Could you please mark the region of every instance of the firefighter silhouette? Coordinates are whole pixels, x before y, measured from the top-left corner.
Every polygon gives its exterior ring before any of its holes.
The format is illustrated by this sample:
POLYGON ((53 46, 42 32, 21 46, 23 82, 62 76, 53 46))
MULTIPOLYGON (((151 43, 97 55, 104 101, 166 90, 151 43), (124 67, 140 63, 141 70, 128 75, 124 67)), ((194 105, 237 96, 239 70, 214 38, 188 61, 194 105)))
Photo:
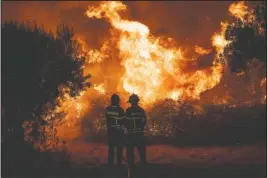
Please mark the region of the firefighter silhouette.
POLYGON ((107 124, 107 128, 108 148, 108 163, 111 165, 115 164, 114 163, 114 152, 116 149, 117 160, 117 164, 120 165, 122 164, 122 151, 124 143, 123 121, 124 117, 124 111, 120 106, 120 99, 118 95, 114 93, 111 97, 111 105, 107 107, 105 112, 106 116, 107 124))
POLYGON ((134 94, 129 97, 129 101, 128 102, 132 105, 126 110, 125 115, 125 125, 127 129, 127 137, 126 135, 127 141, 127 158, 129 166, 134 165, 134 148, 137 147, 139 153, 141 165, 146 163, 146 151, 144 133, 144 129, 146 125, 146 115, 144 109, 139 106, 138 103, 140 100, 138 96, 134 94))

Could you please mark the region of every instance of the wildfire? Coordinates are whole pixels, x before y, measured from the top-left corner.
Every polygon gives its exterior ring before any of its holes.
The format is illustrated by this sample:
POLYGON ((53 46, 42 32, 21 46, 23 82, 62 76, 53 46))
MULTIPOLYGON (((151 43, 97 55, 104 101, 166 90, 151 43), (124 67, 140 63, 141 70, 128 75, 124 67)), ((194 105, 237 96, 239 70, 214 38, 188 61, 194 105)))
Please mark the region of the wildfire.
MULTIPOLYGON (((228 26, 234 26, 237 24, 233 23, 231 24, 227 22, 221 22, 221 32, 219 33, 215 33, 212 37, 212 47, 213 45, 216 49, 217 54, 217 58, 221 58, 219 59, 227 63, 227 58, 226 60, 224 55, 223 55, 225 47, 231 43, 233 42, 225 39, 225 33, 228 26)), ((242 1, 243 2, 239 2, 231 4, 228 10, 230 14, 231 15, 236 18, 242 21, 243 23, 243 24, 252 22, 255 17, 254 16, 253 11, 249 11, 248 8, 248 6, 242 1)))
POLYGON ((229 9, 228 9, 231 14, 236 17, 242 20, 243 21, 246 14, 247 14, 247 11, 248 7, 243 3, 245 2, 236 2, 238 3, 234 3, 230 5, 229 9))
POLYGON ((98 84, 100 85, 95 85, 94 88, 95 90, 102 94, 104 94, 105 93, 104 84, 98 84))
POLYGON ((217 58, 220 58, 224 60, 223 55, 224 49, 227 45, 231 43, 231 41, 226 40, 224 36, 228 25, 230 25, 226 22, 221 22, 221 32, 219 33, 214 33, 216 34, 212 36, 212 44, 216 49, 217 54, 217 58))
MULTIPOLYGON (((232 41, 227 41, 224 36, 227 26, 232 24, 225 22, 221 24, 221 31, 212 36, 212 45, 216 51, 216 55, 211 66, 202 69, 187 71, 187 67, 195 60, 186 58, 181 47, 176 44, 172 38, 168 37, 167 39, 150 34, 150 30, 146 25, 139 22, 123 19, 119 11, 127 11, 127 6, 121 2, 117 1, 102 2, 97 6, 89 6, 85 14, 89 18, 104 19, 111 24, 110 37, 102 46, 99 50, 90 48, 82 38, 77 38, 78 43, 81 45, 81 55, 86 57, 86 61, 85 70, 90 72, 97 66, 105 67, 103 71, 106 75, 104 81, 100 79, 94 83, 101 83, 88 89, 75 98, 70 97, 67 93, 67 89, 60 89, 65 90, 66 95, 64 100, 59 99, 60 106, 56 109, 56 113, 62 111, 67 113, 64 119, 69 127, 74 125, 93 107, 89 100, 95 97, 99 97, 104 98, 110 91, 119 93, 122 98, 134 93, 139 95, 144 106, 151 106, 155 101, 168 98, 176 101, 195 100, 199 100, 202 93, 213 88, 220 83, 223 73, 224 65, 217 62, 219 58, 223 58, 222 56, 224 49, 232 41), (123 72, 114 72, 113 67, 109 63, 112 58, 117 58, 113 62, 120 66, 123 72), (118 51, 116 55, 110 52, 112 47, 118 51), (110 85, 114 85, 116 83, 115 89, 111 89, 110 85), (96 92, 100 94, 96 96, 96 92)), ((244 18, 244 13, 240 12, 247 10, 242 2, 238 7, 237 4, 230 6, 229 11, 235 16, 239 18, 244 18)), ((197 45, 193 49, 199 56, 210 54, 212 50, 203 48, 197 45)), ((216 104, 226 104, 233 98, 230 96, 226 96, 216 104)), ((60 128, 59 132, 66 134, 65 125, 60 128)), ((96 75, 97 77, 100 72, 96 70, 96 75)), ((73 136, 73 131, 69 135, 73 136)), ((200 112, 201 107, 197 108, 200 112)))
MULTIPOLYGON (((122 60, 121 64, 124 68, 125 72, 121 79, 123 90, 129 93, 136 93, 147 103, 151 103, 159 99, 166 98, 165 93, 172 93, 173 99, 178 97, 177 91, 183 90, 179 96, 183 94, 186 97, 198 99, 200 94, 204 91, 212 88, 219 83, 221 76, 221 67, 218 63, 207 70, 197 71, 192 74, 183 72, 181 64, 185 59, 180 48, 176 46, 172 46, 169 42, 171 40, 165 40, 159 37, 153 37, 150 33, 149 28, 140 22, 125 20, 120 16, 119 11, 123 11, 127 10, 127 6, 122 3, 117 1, 111 2, 103 2, 97 7, 89 7, 85 14, 90 18, 106 19, 119 34, 119 38, 117 43, 117 47, 119 50, 119 55, 122 60), (163 85, 170 85, 174 83, 177 85, 168 88, 163 85)), ((203 54, 204 49, 201 49, 203 54)))
POLYGON ((245 1, 240 1, 242 2, 239 2, 231 4, 228 10, 231 15, 239 19, 243 22, 247 21, 252 22, 255 18, 253 14, 253 12, 249 11, 248 6, 243 2, 245 1))
POLYGON ((178 100, 182 95, 182 91, 180 90, 176 90, 178 91, 173 91, 168 93, 167 97, 174 100, 178 100))
POLYGON ((197 45, 195 47, 195 52, 197 52, 199 54, 203 55, 210 54, 211 53, 211 49, 204 49, 204 48, 197 45))
POLYGON ((92 49, 90 49, 84 40, 83 40, 79 37, 76 39, 78 43, 79 43, 81 47, 80 52, 80 57, 83 56, 87 57, 86 58, 85 60, 86 60, 88 64, 93 63, 98 63, 100 62, 107 57, 107 56, 102 52, 106 50, 106 45, 104 44, 100 50, 100 51, 92 49))

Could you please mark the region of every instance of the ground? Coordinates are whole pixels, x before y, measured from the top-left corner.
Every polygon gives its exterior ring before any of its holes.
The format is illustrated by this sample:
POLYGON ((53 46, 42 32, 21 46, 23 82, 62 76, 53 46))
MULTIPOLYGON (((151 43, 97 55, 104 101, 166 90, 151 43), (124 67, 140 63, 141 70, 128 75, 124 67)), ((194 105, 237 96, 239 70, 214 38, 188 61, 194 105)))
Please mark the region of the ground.
MULTIPOLYGON (((133 176, 147 176, 151 177, 158 176, 235 176, 262 176, 266 175, 266 144, 256 144, 248 146, 231 146, 187 147, 180 147, 169 145, 149 145, 147 148, 147 157, 149 164, 145 167, 136 166, 133 172, 133 176)), ((78 143, 77 142, 69 145, 71 150, 72 150, 71 157, 73 163, 71 170, 67 175, 72 176, 127 176, 127 167, 125 161, 122 168, 115 167, 111 168, 106 165, 107 159, 107 144, 102 144, 92 143, 90 144, 82 142, 78 143)), ((138 154, 136 154, 136 162, 138 162, 138 154)), ((125 151, 124 153, 124 162, 125 160, 125 151)))
MULTIPOLYGON (((243 176, 266 176, 266 141, 265 143, 245 145, 238 144, 230 146, 186 146, 176 146, 169 144, 151 144, 147 146, 147 153, 148 165, 142 167, 138 165, 138 154, 135 153, 137 165, 133 170, 133 177, 141 176, 144 177, 159 177, 182 176, 243 176)), ((68 159, 60 159, 60 162, 51 165, 51 162, 44 163, 41 165, 34 164, 30 170, 22 168, 21 170, 5 170, 4 176, 35 177, 43 176, 54 177, 98 177, 126 177, 128 173, 128 169, 125 157, 125 149, 124 152, 124 163, 122 167, 115 166, 111 167, 107 165, 107 145, 103 143, 87 143, 83 141, 78 141, 67 144, 69 145, 71 164, 68 164, 68 159)), ((64 155, 63 158, 69 158, 64 155)), ((38 157, 34 159, 38 161, 38 157)))

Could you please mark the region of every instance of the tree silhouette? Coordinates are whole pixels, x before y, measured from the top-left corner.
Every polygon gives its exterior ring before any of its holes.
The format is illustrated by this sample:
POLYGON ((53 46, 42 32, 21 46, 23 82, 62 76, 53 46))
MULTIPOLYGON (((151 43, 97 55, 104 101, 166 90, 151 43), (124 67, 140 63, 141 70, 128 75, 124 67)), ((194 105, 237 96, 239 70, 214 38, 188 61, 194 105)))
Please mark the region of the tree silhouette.
POLYGON ((43 28, 39 28, 36 24, 32 27, 22 24, 16 22, 10 21, 2 24, 2 99, 2 107, 5 111, 5 119, 9 130, 13 130, 13 135, 12 139, 23 141, 24 137, 24 131, 21 124, 25 121, 35 121, 42 124, 41 116, 58 105, 55 99, 60 96, 63 97, 62 93, 60 92, 59 87, 66 87, 70 89, 70 95, 75 96, 82 90, 90 86, 88 79, 91 76, 83 76, 83 70, 84 60, 78 56, 78 52, 79 46, 73 38, 74 34, 72 29, 64 25, 58 26, 56 36, 51 33, 46 33, 43 28))
MULTIPOLYGON (((255 18, 252 22, 244 23, 240 19, 235 19, 234 24, 232 25, 228 25, 225 35, 226 40, 233 41, 225 49, 224 54, 229 60, 229 65, 232 72, 237 72, 246 71, 248 68, 248 63, 252 61, 253 59, 257 59, 266 64, 266 38, 265 40, 266 32, 266 7, 264 2, 263 2, 253 8, 254 12, 255 18)), ((246 20, 250 17, 248 16, 244 18, 246 20)))

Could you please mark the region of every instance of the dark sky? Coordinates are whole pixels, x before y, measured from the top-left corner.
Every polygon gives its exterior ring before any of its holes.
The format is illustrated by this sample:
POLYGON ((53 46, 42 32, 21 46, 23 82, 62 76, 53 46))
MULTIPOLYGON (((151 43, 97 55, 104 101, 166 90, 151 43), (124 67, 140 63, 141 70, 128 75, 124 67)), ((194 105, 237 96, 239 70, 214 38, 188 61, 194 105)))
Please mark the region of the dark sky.
MULTIPOLYGON (((215 32, 220 30, 220 22, 229 19, 229 17, 227 9, 232 2, 230 1, 179 1, 175 2, 169 1, 154 1, 156 2, 150 1, 126 1, 125 4, 127 4, 129 12, 127 14, 131 19, 140 21, 149 27, 152 33, 159 35, 161 33, 170 36, 177 40, 178 44, 184 45, 195 45, 197 44, 206 47, 210 47, 210 39, 212 35, 215 32)), ((2 2, 2 20, 15 20, 19 21, 32 20, 36 20, 38 24, 43 25, 45 29, 55 31, 57 24, 64 23, 74 28, 77 34, 86 37, 88 43, 96 47, 100 46, 101 40, 108 31, 109 24, 102 20, 88 20, 84 13, 88 5, 92 4, 96 4, 99 2, 89 2, 83 1, 79 2, 73 1, 66 1, 60 2, 56 1, 24 2, 6 2, 2 2)))

